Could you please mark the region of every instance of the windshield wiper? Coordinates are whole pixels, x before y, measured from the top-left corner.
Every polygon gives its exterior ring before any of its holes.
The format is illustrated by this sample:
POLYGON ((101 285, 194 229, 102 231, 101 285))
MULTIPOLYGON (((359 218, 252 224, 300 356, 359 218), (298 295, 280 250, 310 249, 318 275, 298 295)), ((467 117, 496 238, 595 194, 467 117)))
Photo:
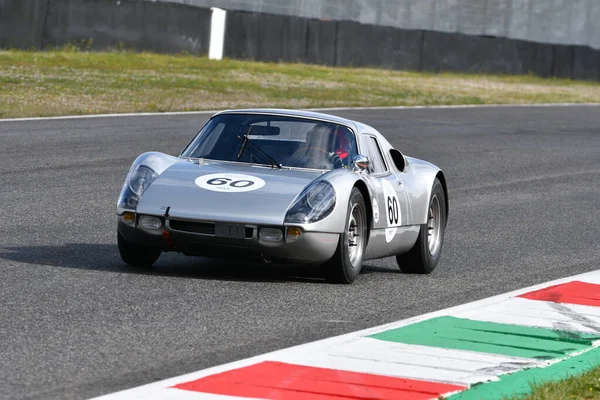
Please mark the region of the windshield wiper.
MULTIPOLYGON (((243 138, 243 142, 241 147, 239 151, 237 157, 238 162, 244 152, 245 151, 250 139, 249 140, 249 135, 252 129, 252 125, 251 125, 248 131, 243 138)), ((242 137, 241 136, 237 136, 238 139, 242 139, 242 137)))
POLYGON ((270 162, 271 167, 275 166, 281 170, 282 166, 275 158, 271 156, 263 150, 257 145, 248 141, 248 145, 250 149, 254 152, 255 152, 269 160, 270 162))
POLYGON ((243 142, 239 152, 238 153, 237 160, 239 161, 242 155, 246 149, 250 149, 254 153, 263 157, 269 160, 271 167, 276 167, 280 169, 283 167, 275 158, 271 156, 263 150, 258 146, 250 142, 249 135, 251 131, 252 125, 244 137, 237 135, 238 139, 243 140, 243 142))

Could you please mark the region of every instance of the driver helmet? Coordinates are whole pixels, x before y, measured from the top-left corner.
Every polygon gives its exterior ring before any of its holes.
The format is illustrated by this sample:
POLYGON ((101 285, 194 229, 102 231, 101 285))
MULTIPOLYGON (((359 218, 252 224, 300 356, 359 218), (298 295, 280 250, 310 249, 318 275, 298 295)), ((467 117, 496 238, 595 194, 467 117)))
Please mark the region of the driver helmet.
POLYGON ((352 149, 353 145, 352 135, 347 128, 338 127, 335 132, 335 153, 341 158, 339 159, 345 160, 349 155, 352 149))

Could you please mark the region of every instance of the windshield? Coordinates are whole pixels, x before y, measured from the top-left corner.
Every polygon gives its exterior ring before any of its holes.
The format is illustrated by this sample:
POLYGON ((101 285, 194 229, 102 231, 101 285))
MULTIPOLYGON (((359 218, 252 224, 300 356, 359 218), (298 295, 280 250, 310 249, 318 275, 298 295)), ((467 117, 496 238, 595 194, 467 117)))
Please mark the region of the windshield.
POLYGON ((269 115, 225 114, 213 118, 183 152, 181 156, 185 157, 264 164, 268 165, 328 170, 338 168, 348 168, 354 155, 357 154, 355 137, 352 131, 343 125, 300 118, 269 115))

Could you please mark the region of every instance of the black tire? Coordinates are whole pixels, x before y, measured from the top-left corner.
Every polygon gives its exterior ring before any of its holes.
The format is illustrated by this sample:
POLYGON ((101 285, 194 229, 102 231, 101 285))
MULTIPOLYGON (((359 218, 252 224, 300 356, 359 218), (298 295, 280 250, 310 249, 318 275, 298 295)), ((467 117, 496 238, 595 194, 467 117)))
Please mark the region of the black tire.
POLYGON ((401 271, 408 273, 425 274, 431 273, 436 267, 440 259, 443 245, 444 236, 447 220, 447 214, 444 189, 440 181, 436 178, 433 185, 431 196, 429 200, 428 223, 421 225, 419 235, 417 241, 410 251, 396 256, 396 260, 401 271), (430 235, 431 230, 436 233, 435 228, 431 229, 435 223, 432 214, 436 214, 439 219, 439 225, 436 226, 439 231, 439 238, 429 239, 435 235, 430 235), (430 240, 438 240, 433 244, 430 246, 430 240), (435 207, 439 207, 439 212, 433 211, 435 207), (432 245, 434 248, 433 254, 430 248, 432 245))
POLYGON ((122 260, 130 266, 142 268, 150 268, 156 262, 162 251, 138 245, 128 241, 118 232, 118 248, 122 260))
POLYGON ((367 239, 367 218, 365 202, 359 189, 355 188, 352 189, 349 201, 345 228, 343 233, 341 234, 337 249, 331 260, 324 265, 328 282, 349 284, 353 283, 361 270, 367 239), (351 229, 351 220, 354 227, 354 229, 351 229), (351 239, 355 245, 351 246, 351 239))

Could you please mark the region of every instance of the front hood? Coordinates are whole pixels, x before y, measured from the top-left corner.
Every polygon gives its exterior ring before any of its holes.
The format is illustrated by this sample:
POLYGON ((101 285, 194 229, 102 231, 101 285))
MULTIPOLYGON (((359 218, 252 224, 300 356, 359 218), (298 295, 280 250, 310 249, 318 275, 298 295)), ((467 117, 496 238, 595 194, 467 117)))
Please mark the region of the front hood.
POLYGON ((138 204, 137 212, 141 214, 164 215, 168 206, 170 218, 177 218, 210 221, 223 221, 253 224, 282 225, 287 210, 298 194, 312 181, 322 175, 322 172, 292 170, 213 161, 202 161, 198 164, 182 160, 171 166, 158 177, 144 193, 138 204))

